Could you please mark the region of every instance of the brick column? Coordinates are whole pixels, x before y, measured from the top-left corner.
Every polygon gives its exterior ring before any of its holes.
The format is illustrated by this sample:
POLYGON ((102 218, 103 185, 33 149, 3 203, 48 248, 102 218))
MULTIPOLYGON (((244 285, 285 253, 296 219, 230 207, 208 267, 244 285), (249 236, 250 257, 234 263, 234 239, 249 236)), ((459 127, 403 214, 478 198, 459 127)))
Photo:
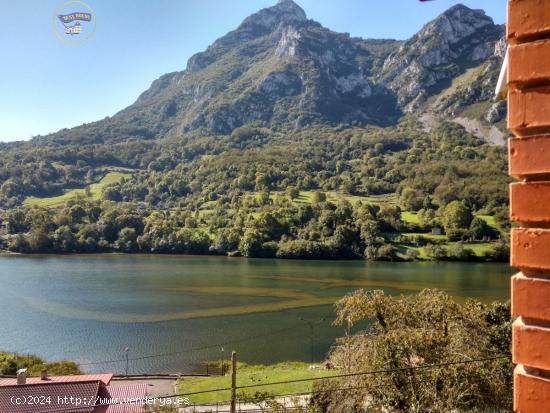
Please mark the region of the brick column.
POLYGON ((511 265, 521 271, 512 278, 512 312, 518 318, 513 327, 513 360, 517 365, 514 376, 514 411, 521 413, 537 413, 550 412, 550 0, 508 0, 508 14, 507 37, 510 46, 508 53, 508 127, 515 137, 509 140, 509 174, 520 181, 510 185, 510 218, 518 224, 511 232, 511 265))

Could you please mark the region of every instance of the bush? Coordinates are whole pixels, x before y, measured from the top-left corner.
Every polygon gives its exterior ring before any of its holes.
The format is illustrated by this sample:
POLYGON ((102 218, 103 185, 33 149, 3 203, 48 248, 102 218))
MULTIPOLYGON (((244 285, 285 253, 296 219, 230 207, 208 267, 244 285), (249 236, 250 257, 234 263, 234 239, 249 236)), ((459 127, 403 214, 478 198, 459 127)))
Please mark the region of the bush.
POLYGON ((325 193, 323 192, 318 192, 320 191, 313 193, 312 202, 315 204, 321 203, 326 201, 327 199, 327 197, 325 193))
POLYGON ((470 249, 464 248, 463 243, 457 243, 450 246, 447 250, 447 257, 452 260, 456 260, 461 261, 470 260, 475 257, 474 252, 470 249))
POLYGON ((383 244, 378 248, 377 253, 377 259, 383 261, 392 261, 395 257, 395 252, 394 247, 390 244, 383 244))
POLYGON ((22 368, 28 368, 28 374, 32 376, 38 376, 44 367, 48 370, 48 374, 53 375, 67 375, 80 374, 81 372, 77 364, 71 361, 64 360, 53 362, 46 362, 38 356, 32 355, 24 355, 8 352, 0 352, 0 375, 15 375, 17 371, 22 368))
POLYGON ((416 260, 419 258, 419 252, 413 249, 408 249, 406 255, 407 260, 415 261, 416 260))
POLYGON ((286 191, 287 194, 292 201, 300 196, 300 190, 295 187, 288 187, 286 191))
POLYGON ((488 225, 486 221, 476 216, 472 221, 469 230, 471 238, 475 240, 491 239, 495 238, 498 234, 493 228, 488 225))
POLYGON ((466 241, 470 237, 470 233, 468 230, 460 229, 452 229, 448 231, 447 232, 447 236, 450 241, 466 241))
POLYGON ((278 248, 278 243, 275 241, 271 241, 267 242, 262 243, 262 250, 259 254, 259 257, 264 258, 275 258, 277 254, 278 248))
POLYGON ((510 255, 510 247, 506 240, 500 238, 495 244, 492 249, 492 250, 486 253, 485 256, 486 260, 501 262, 508 262, 510 255))
POLYGON ((432 258, 437 260, 441 259, 445 259, 447 256, 446 250, 441 245, 435 244, 435 245, 430 243, 425 246, 425 250, 426 254, 427 255, 432 258))
POLYGON ((290 259, 316 259, 329 258, 330 254, 327 247, 322 243, 314 241, 300 240, 292 240, 284 242, 280 242, 276 256, 279 258, 290 259))

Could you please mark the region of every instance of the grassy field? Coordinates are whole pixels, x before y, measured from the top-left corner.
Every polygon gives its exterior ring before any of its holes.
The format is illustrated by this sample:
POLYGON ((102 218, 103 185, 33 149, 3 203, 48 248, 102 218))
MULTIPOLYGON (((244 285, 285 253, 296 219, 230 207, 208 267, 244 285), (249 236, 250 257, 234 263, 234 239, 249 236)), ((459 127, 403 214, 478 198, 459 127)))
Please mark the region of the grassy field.
POLYGON ((429 233, 401 233, 401 235, 408 237, 420 237, 425 238, 429 240, 447 240, 447 237, 444 235, 437 235, 429 233))
MULTIPOLYGON (((286 362, 279 364, 267 366, 259 365, 249 365, 239 363, 237 371, 237 385, 242 386, 274 382, 322 377, 337 374, 334 370, 330 371, 323 369, 309 370, 308 364, 299 362, 286 362)), ((189 393, 213 389, 226 388, 230 386, 230 375, 194 378, 185 377, 178 381, 178 393, 189 393)), ((253 388, 241 390, 237 393, 239 397, 251 397, 257 392, 266 392, 274 394, 284 394, 306 392, 311 391, 314 381, 286 384, 253 388)), ((190 396, 191 403, 205 403, 229 400, 229 391, 219 391, 215 392, 190 396)))
MULTIPOLYGON (((329 202, 337 203, 341 198, 345 199, 351 203, 356 203, 360 201, 364 203, 379 204, 377 205, 388 204, 396 204, 396 198, 395 194, 368 196, 351 195, 334 191, 320 191, 325 193, 329 202)), ((318 191, 301 191, 299 197, 293 201, 299 204, 312 204, 313 195, 318 191)))
MULTIPOLYGON (((427 255, 424 247, 416 247, 408 245, 396 244, 397 256, 402 259, 407 259, 407 254, 409 250, 413 250, 418 254, 418 258, 424 260, 429 260, 433 259, 427 255)), ((483 258, 485 254, 491 251, 493 247, 494 243, 486 242, 480 243, 462 243, 463 248, 472 250, 476 257, 483 258)), ((442 244, 443 247, 448 248, 454 246, 457 242, 449 242, 442 244)), ((443 236, 431 236, 434 237, 443 237, 444 240, 447 237, 443 236)), ((429 236, 431 234, 420 234, 425 235, 429 236)), ((402 234, 405 235, 412 235, 410 234, 402 234)))
MULTIPOLYGON (((63 195, 52 197, 41 198, 33 197, 27 197, 24 202, 24 204, 30 206, 53 207, 64 204, 69 200, 75 197, 87 197, 85 187, 80 189, 74 189, 66 191, 63 195)), ((98 182, 87 186, 90 190, 90 199, 97 200, 101 198, 102 191, 105 186, 118 181, 125 177, 129 177, 132 173, 117 171, 110 171, 98 182)))
POLYGON ((496 229, 498 229, 498 226, 494 217, 493 216, 485 215, 478 215, 476 216, 482 219, 490 226, 496 229))
POLYGON ((403 211, 401 214, 401 218, 404 222, 412 224, 419 224, 419 221, 417 213, 408 211, 403 211))
MULTIPOLYGON (((397 205, 397 198, 395 194, 365 196, 351 195, 335 191, 320 191, 326 195, 328 201, 337 204, 339 200, 344 199, 353 204, 359 202, 373 204, 381 206, 384 205, 397 205)), ((309 205, 313 203, 313 195, 318 191, 301 191, 299 197, 293 200, 294 205, 309 205)), ((213 213, 217 201, 209 201, 202 204, 199 209, 200 217, 213 213)), ((285 192, 270 192, 270 198, 273 202, 278 197, 287 197, 285 192)), ((244 195, 244 197, 258 197, 258 193, 251 192, 244 195)), ((410 213, 411 215, 410 219, 418 221, 415 213, 410 213)))
POLYGON ((473 251, 474 252, 476 256, 481 257, 486 253, 491 251, 494 244, 489 242, 485 242, 487 243, 464 243, 463 246, 465 249, 469 249, 473 251))

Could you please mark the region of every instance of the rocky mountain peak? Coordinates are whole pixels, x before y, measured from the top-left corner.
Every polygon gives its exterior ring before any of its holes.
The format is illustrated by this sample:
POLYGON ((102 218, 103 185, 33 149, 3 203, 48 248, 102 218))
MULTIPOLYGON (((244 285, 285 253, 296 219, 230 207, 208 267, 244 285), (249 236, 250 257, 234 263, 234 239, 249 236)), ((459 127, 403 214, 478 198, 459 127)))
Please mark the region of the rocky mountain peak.
POLYGON ((482 28, 494 25, 493 19, 487 16, 483 10, 471 9, 461 4, 457 4, 449 9, 426 25, 422 29, 417 36, 430 36, 437 34, 451 44, 457 43, 470 36, 482 28))
POLYGON ((278 0, 277 4, 273 7, 278 7, 279 9, 283 9, 296 12, 298 14, 303 14, 305 17, 305 13, 304 11, 299 5, 292 0, 278 0))
POLYGON ((278 0, 277 4, 272 8, 277 11, 285 14, 294 18, 298 20, 308 20, 305 11, 296 3, 292 0, 278 0))
POLYGON ((221 55, 227 51, 227 48, 234 48, 244 44, 249 41, 263 37, 268 36, 279 28, 283 28, 307 21, 307 17, 303 9, 291 0, 279 0, 274 6, 263 9, 249 16, 240 24, 236 30, 230 32, 217 40, 204 52, 197 53, 188 60, 187 70, 190 74, 201 70, 218 60, 221 55))
POLYGON ((261 27, 269 30, 273 30, 282 24, 288 24, 306 21, 307 17, 305 11, 292 0, 279 0, 274 6, 263 9, 245 19, 239 28, 242 29, 251 26, 261 27))
POLYGON ((399 95, 399 103, 408 111, 414 111, 425 101, 429 93, 428 89, 433 89, 462 73, 465 69, 476 65, 493 55, 495 51, 495 44, 502 36, 502 27, 494 24, 493 20, 482 10, 471 9, 461 4, 452 7, 424 26, 421 30, 386 59, 383 70, 383 80, 399 95))
MULTIPOLYGON (((165 75, 153 83, 150 89, 142 94, 137 102, 100 126, 108 129, 112 125, 125 125, 114 129, 126 131, 120 136, 149 138, 180 134, 199 129, 216 134, 228 134, 241 125, 260 122, 266 125, 290 124, 300 127, 317 122, 383 126, 393 124, 406 112, 419 112, 461 75, 464 87, 443 102, 437 101, 442 113, 457 113, 464 107, 480 100, 487 101, 492 94, 493 71, 497 74, 505 47, 503 26, 495 24, 482 10, 474 10, 462 5, 454 6, 427 24, 408 41, 381 40, 350 38, 349 34, 334 32, 307 18, 303 9, 292 0, 279 0, 272 6, 261 10, 245 19, 239 27, 217 40, 204 51, 189 58, 186 70, 165 75)), ((494 120, 501 114, 495 109, 489 119, 494 120)))

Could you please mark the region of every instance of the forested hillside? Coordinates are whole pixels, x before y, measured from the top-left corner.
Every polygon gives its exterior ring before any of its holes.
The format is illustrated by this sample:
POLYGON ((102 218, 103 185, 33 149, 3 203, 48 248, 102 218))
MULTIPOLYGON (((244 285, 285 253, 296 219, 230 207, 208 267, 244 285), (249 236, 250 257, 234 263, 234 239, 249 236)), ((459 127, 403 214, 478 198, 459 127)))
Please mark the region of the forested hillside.
POLYGON ((492 90, 502 58, 502 29, 482 12, 458 4, 427 25, 409 41, 360 39, 328 30, 310 19, 292 0, 285 0, 248 18, 237 28, 189 60, 186 70, 161 76, 134 104, 110 118, 32 140, 0 145, 0 248, 16 252, 136 252, 226 254, 254 257, 404 259, 506 259, 507 208, 506 154, 501 142, 505 109, 492 102, 492 90))

